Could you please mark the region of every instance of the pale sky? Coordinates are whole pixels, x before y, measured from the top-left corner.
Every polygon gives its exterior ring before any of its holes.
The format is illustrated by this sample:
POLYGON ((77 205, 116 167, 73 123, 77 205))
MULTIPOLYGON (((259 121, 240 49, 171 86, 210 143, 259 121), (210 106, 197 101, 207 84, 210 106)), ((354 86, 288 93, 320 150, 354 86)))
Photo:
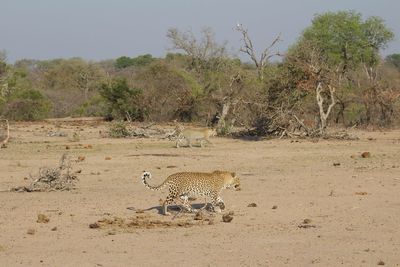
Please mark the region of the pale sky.
POLYGON ((258 52, 268 44, 281 32, 283 41, 278 46, 282 53, 298 38, 304 28, 310 25, 314 14, 329 11, 354 10, 363 14, 364 18, 375 15, 384 19, 388 27, 394 31, 396 38, 382 54, 400 53, 400 0, 394 0, 246 0, 144 0, 140 1, 128 0, 0 0, 0 50, 6 50, 8 62, 23 59, 46 59, 80 57, 90 60, 100 60, 128 56, 133 57, 143 54, 149 53, 156 57, 163 57, 172 46, 166 37, 167 28, 176 27, 182 31, 190 30, 197 34, 204 27, 210 27, 215 31, 217 41, 227 41, 231 52, 237 54, 240 47, 240 34, 233 29, 239 21, 247 28, 258 52))

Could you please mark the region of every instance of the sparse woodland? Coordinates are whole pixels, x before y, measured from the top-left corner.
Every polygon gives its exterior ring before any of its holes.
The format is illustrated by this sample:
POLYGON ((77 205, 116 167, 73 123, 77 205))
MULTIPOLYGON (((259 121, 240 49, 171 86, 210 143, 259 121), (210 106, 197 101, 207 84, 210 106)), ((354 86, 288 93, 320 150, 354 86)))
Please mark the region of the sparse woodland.
POLYGON ((172 51, 163 58, 156 58, 149 54, 131 58, 127 56, 100 62, 87 61, 80 58, 58 59, 43 61, 32 59, 19 60, 13 64, 7 63, 5 52, 0 57, 0 114, 3 119, 14 120, 39 120, 51 117, 80 116, 103 116, 110 119, 134 121, 169 122, 175 120, 183 122, 193 122, 207 126, 217 127, 220 134, 228 134, 233 127, 241 127, 245 134, 283 136, 321 136, 330 126, 349 127, 391 127, 399 125, 400 99, 400 54, 395 54, 382 58, 381 51, 395 36, 380 17, 363 18, 361 14, 351 11, 342 11, 334 13, 326 13, 315 16, 310 26, 306 28, 296 42, 284 54, 275 48, 285 33, 271 36, 271 42, 266 44, 264 51, 255 51, 250 30, 239 23, 235 29, 243 44, 238 50, 243 60, 229 54, 226 43, 217 43, 212 29, 206 27, 197 37, 193 32, 172 28, 166 33, 172 51))

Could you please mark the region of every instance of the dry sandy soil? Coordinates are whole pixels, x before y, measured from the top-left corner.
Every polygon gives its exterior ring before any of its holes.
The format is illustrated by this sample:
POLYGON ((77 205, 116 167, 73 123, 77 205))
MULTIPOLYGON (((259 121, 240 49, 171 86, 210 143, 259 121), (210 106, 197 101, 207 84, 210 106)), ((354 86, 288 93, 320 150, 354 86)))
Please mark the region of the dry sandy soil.
POLYGON ((54 122, 41 123, 20 123, 11 125, 12 138, 7 148, 0 149, 0 260, 0 266, 309 266, 400 266, 400 131, 370 132, 354 132, 360 139, 356 141, 265 140, 255 141, 221 138, 213 138, 214 146, 175 149, 173 141, 147 138, 137 139, 113 139, 100 137, 99 131, 105 130, 107 125, 63 123, 56 127, 54 122), (217 169, 235 171, 241 176, 242 191, 224 190, 223 195, 227 211, 234 211, 233 219, 230 223, 222 222, 222 214, 204 214, 203 220, 194 220, 194 214, 180 214, 175 217, 159 215, 159 199, 166 196, 166 190, 154 192, 145 188, 139 179, 144 169, 153 173, 152 185, 160 183, 170 174, 181 171, 212 171, 217 169), (68 152, 73 161, 73 171, 80 171, 76 190, 58 192, 8 192, 9 188, 28 184, 41 166, 56 166, 63 152, 68 152), (46 136, 51 131, 67 132, 68 137, 46 136), (79 142, 73 142, 70 138, 76 130, 79 134, 79 142), (365 150, 371 153, 367 159, 360 156, 365 150), (79 156, 84 156, 85 160, 76 162, 79 156), (247 207, 251 203, 256 203, 257 207, 247 207))

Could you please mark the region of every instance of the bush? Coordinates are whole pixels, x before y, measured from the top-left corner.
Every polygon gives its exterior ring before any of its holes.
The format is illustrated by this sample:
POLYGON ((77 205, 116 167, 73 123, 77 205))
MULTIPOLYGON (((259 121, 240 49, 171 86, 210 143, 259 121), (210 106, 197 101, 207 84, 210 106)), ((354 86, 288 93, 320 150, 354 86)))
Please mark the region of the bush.
POLYGON ((80 116, 100 116, 100 117, 109 115, 107 113, 107 111, 108 107, 105 99, 99 95, 96 95, 81 105, 74 113, 80 116))
POLYGON ((7 118, 13 120, 19 120, 28 121, 39 120, 47 117, 51 109, 51 103, 43 96, 41 92, 31 89, 20 91, 11 96, 4 104, 2 110, 2 115, 7 118))
POLYGON ((106 100, 106 104, 108 107, 108 116, 112 118, 124 119, 135 120, 143 120, 144 114, 143 110, 139 107, 138 100, 142 93, 141 89, 134 88, 130 88, 125 78, 115 78, 108 84, 103 84, 100 89, 100 93, 102 97, 106 100))
POLYGON ((131 132, 127 129, 127 124, 123 121, 117 121, 119 122, 114 122, 109 125, 108 132, 109 137, 116 138, 123 138, 131 136, 131 132))

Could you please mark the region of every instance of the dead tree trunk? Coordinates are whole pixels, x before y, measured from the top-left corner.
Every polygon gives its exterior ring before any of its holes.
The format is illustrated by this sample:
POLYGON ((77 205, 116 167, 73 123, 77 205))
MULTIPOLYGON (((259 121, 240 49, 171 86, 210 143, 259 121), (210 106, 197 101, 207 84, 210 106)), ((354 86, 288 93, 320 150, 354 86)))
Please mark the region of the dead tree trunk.
POLYGON ((329 85, 328 86, 330 94, 330 100, 331 102, 328 107, 326 111, 324 109, 324 98, 321 94, 323 90, 321 82, 318 82, 318 84, 316 88, 316 97, 317 103, 319 107, 320 120, 321 124, 319 130, 322 135, 325 131, 327 124, 327 120, 330 114, 333 107, 335 106, 336 102, 334 95, 335 91, 335 88, 329 85))
POLYGON ((231 102, 229 97, 225 97, 223 101, 221 114, 220 115, 217 126, 218 131, 222 133, 225 133, 226 129, 226 117, 228 114, 231 106, 231 102))

